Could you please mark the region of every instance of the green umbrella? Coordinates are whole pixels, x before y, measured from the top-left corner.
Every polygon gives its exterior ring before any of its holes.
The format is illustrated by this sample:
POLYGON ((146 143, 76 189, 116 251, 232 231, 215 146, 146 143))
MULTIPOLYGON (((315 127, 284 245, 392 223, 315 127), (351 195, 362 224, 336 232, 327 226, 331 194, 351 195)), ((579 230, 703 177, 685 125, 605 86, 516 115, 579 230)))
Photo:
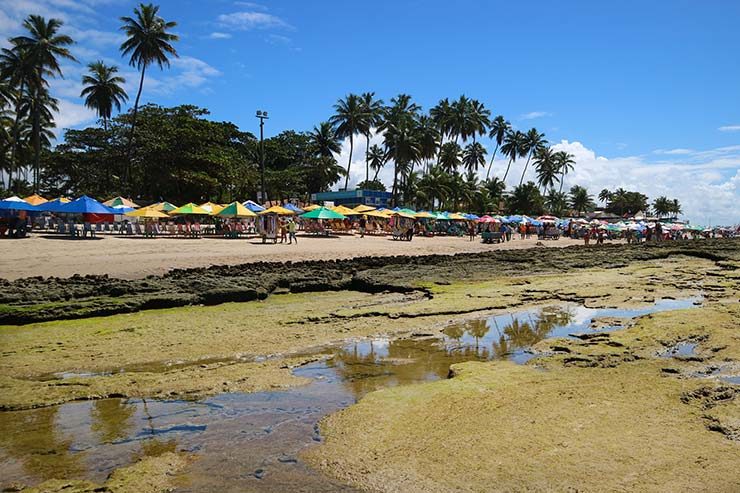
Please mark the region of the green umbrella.
POLYGON ((301 215, 300 217, 308 219, 345 219, 346 216, 326 207, 320 207, 301 215))

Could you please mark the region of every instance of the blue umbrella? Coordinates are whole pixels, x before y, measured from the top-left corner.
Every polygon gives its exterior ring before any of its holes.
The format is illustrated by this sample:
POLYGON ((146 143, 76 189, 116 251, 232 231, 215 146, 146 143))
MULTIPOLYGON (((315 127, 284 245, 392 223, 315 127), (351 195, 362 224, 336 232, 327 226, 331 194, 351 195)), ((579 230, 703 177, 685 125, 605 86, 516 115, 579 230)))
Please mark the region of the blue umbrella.
POLYGON ((120 215, 136 210, 134 208, 126 206, 117 206, 113 207, 109 206, 104 206, 109 209, 112 214, 120 215))
POLYGON ((259 212, 266 210, 265 207, 262 206, 250 200, 248 200, 242 204, 251 211, 256 213, 259 212))
POLYGON ((37 212, 41 210, 36 206, 34 206, 24 201, 22 202, 13 201, 5 200, 0 200, 0 210, 9 210, 20 211, 37 212))
POLYGON ((83 195, 83 196, 73 201, 63 205, 57 211, 61 213, 86 214, 114 214, 111 209, 97 201, 87 196, 83 195))
POLYGON ((290 203, 286 204, 283 207, 287 209, 297 213, 298 214, 303 214, 305 211, 302 209, 290 203))
POLYGON ((60 212, 61 207, 68 202, 63 202, 58 198, 51 201, 41 204, 37 206, 37 210, 47 212, 60 212))

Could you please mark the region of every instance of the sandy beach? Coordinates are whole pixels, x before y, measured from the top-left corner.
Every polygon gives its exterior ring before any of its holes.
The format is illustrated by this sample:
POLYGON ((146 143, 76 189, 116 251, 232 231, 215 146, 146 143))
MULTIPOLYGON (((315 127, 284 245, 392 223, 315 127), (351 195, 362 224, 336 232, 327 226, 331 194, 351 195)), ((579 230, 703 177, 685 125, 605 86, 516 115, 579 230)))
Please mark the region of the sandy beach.
MULTIPOLYGON (((299 236, 299 245, 263 243, 258 238, 233 240, 218 238, 184 239, 164 238, 147 239, 115 236, 102 236, 94 240, 72 240, 56 236, 36 235, 26 239, 2 241, 2 255, 0 259, 0 278, 12 280, 29 276, 68 277, 73 275, 103 274, 126 279, 142 278, 151 275, 161 275, 174 268, 193 268, 214 265, 235 265, 253 262, 345 259, 362 256, 416 255, 470 253, 495 250, 531 248, 539 242, 536 238, 521 240, 517 238, 504 244, 482 244, 479 238, 472 242, 466 237, 416 237, 410 242, 393 241, 390 237, 382 236, 377 237, 341 236, 326 238, 299 236)), ((562 238, 556 241, 543 241, 545 247, 565 247, 583 242, 562 238)))

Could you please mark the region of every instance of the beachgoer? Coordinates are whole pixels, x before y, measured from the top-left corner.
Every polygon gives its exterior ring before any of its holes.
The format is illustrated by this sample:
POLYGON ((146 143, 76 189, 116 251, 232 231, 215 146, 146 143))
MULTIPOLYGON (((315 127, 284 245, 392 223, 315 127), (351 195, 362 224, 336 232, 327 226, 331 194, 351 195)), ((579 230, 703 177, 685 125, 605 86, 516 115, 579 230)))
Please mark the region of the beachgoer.
POLYGON ((583 237, 585 245, 588 246, 590 241, 591 232, 587 229, 586 229, 583 237))
POLYGON ((360 238, 364 238, 367 222, 366 216, 363 215, 359 220, 359 226, 360 238))
POLYGON ((474 240, 476 236, 476 227, 475 223, 471 221, 469 224, 468 232, 469 234, 469 241, 474 241, 474 240))
POLYGON ((280 243, 283 243, 287 241, 287 227, 285 221, 286 220, 280 219, 279 221, 280 243))
POLYGON ((296 223, 292 220, 294 219, 289 219, 287 227, 288 227, 289 240, 289 244, 293 243, 294 240, 297 245, 296 228, 296 223))

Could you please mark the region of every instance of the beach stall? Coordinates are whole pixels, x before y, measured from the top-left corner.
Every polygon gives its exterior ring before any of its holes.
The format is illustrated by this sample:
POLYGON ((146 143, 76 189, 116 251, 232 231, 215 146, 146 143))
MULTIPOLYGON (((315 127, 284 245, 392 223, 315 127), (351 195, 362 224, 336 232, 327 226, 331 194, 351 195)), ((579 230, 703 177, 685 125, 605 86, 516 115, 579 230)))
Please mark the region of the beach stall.
POLYGON ((267 240, 271 240, 275 243, 277 243, 280 225, 279 221, 281 216, 290 216, 296 214, 292 211, 280 206, 273 206, 257 213, 259 217, 257 223, 257 232, 261 235, 263 243, 267 243, 267 240))
MULTIPOLYGON (((43 210, 50 210, 59 214, 63 214, 67 216, 68 233, 74 238, 85 238, 89 235, 92 239, 99 229, 92 227, 92 224, 110 223, 114 221, 115 212, 105 205, 90 197, 84 195, 70 202, 59 205, 54 205, 48 202, 37 207, 43 210), (82 228, 80 229, 77 223, 77 218, 81 218, 82 222, 82 228)), ((60 226, 60 232, 67 232, 60 226)))
POLYGON ((182 218, 182 222, 177 222, 177 234, 195 238, 200 237, 202 233, 200 219, 210 215, 208 211, 193 203, 189 203, 169 212, 170 216, 182 218))
POLYGON ((38 207, 24 201, 4 200, 0 200, 0 237, 22 238, 26 236, 29 228, 28 223, 28 218, 30 214, 39 212, 38 207))
POLYGON ((220 205, 209 201, 205 203, 200 205, 200 207, 208 212, 208 214, 213 215, 217 214, 217 213, 224 208, 220 205))
POLYGON ((257 214, 253 212, 240 203, 235 201, 227 205, 216 214, 219 218, 230 219, 223 226, 224 237, 229 238, 237 238, 243 234, 247 233, 250 229, 250 225, 246 225, 240 220, 247 218, 256 218, 257 214))
POLYGON ((158 223, 159 219, 166 219, 170 217, 163 212, 151 206, 150 207, 146 207, 136 210, 132 210, 125 213, 126 217, 138 218, 144 220, 144 232, 143 230, 144 237, 148 237, 152 238, 161 232, 158 227, 158 223))
POLYGON ((312 234, 328 236, 332 229, 325 227, 332 221, 342 221, 346 219, 346 216, 328 207, 319 207, 301 215, 300 217, 304 222, 304 231, 312 234))

